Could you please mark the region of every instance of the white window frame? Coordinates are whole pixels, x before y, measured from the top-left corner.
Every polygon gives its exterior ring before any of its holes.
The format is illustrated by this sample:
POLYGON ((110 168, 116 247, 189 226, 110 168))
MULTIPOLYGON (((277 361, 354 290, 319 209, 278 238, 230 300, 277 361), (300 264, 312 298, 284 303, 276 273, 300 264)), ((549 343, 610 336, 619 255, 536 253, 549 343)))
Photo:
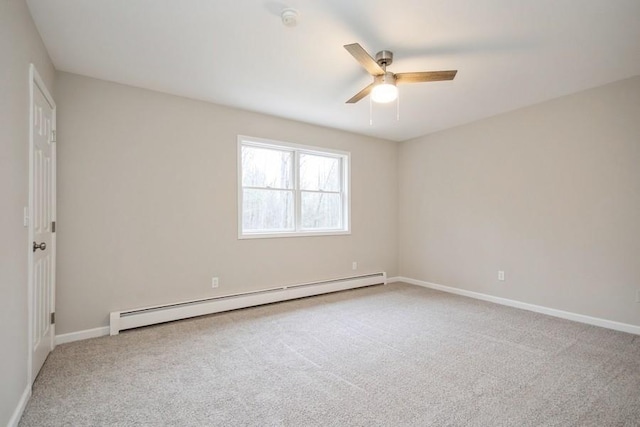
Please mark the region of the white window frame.
POLYGON ((237 217, 238 223, 238 239, 316 236, 346 235, 351 234, 351 227, 350 178, 350 152, 343 151, 254 137, 242 135, 238 135, 237 142, 237 187, 238 209, 237 217), (243 231, 243 194, 242 173, 242 146, 251 146, 290 151, 293 153, 293 178, 294 184, 293 188, 294 196, 294 230, 290 231, 247 232, 243 231), (341 159, 342 209, 342 229, 306 230, 301 227, 302 220, 301 215, 301 192, 315 192, 311 190, 301 190, 299 183, 299 159, 301 153, 341 159))

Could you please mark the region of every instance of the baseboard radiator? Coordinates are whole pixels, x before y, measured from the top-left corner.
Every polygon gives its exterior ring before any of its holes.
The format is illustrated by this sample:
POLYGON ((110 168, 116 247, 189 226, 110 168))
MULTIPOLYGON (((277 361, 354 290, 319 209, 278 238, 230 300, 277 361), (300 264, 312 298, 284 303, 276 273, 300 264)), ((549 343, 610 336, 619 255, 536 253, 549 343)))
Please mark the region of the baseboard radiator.
POLYGON ((116 312, 110 312, 110 335, 117 335, 120 331, 135 328, 161 323, 232 310, 300 298, 367 286, 387 283, 386 272, 300 284, 279 287, 259 291, 242 293, 204 299, 116 312))

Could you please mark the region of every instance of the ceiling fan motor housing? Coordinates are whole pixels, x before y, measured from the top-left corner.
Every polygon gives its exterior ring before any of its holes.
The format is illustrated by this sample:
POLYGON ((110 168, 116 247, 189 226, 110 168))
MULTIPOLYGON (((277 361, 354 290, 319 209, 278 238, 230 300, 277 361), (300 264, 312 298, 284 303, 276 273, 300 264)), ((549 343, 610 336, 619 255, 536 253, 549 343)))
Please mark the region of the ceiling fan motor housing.
POLYGON ((384 50, 379 52, 378 52, 375 57, 376 62, 383 68, 392 64, 393 60, 393 53, 390 51, 384 50))

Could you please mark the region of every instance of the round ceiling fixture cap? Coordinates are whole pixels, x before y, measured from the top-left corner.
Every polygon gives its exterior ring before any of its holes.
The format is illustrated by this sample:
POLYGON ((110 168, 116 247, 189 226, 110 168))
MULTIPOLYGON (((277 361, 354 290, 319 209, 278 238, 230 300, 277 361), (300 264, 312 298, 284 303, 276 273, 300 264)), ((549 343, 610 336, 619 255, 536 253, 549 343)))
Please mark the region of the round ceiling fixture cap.
POLYGON ((378 52, 375 57, 376 62, 380 65, 382 66, 383 65, 388 66, 392 64, 393 60, 393 52, 385 50, 378 52))
POLYGON ((290 8, 285 8, 287 9, 282 10, 281 15, 282 21, 285 26, 289 27, 293 27, 297 25, 298 11, 294 9, 290 8))

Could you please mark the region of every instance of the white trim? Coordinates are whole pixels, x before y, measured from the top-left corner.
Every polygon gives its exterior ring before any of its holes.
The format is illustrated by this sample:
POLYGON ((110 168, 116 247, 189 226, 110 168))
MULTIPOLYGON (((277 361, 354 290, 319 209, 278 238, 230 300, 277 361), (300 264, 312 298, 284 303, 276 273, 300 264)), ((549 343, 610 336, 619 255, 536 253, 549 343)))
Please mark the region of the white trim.
POLYGON ((640 326, 599 318, 542 306, 476 292, 458 288, 437 284, 410 278, 400 276, 394 279, 397 281, 459 295, 507 306, 522 309, 569 320, 619 331, 633 334, 640 335, 640 326))
POLYGON ((28 383, 6 427, 17 427, 32 393, 31 385, 28 383))
POLYGON ((137 308, 130 310, 124 310, 110 313, 110 335, 116 335, 123 330, 216 313, 306 297, 368 286, 387 283, 386 272, 379 272, 360 276, 331 279, 325 281, 282 286, 275 288, 216 297, 204 300, 187 301, 158 306, 137 308))
POLYGON ((239 240, 251 239, 270 238, 302 237, 321 236, 328 236, 349 235, 352 233, 349 231, 337 230, 329 230, 327 231, 304 231, 298 232, 294 231, 272 232, 259 233, 259 232, 241 235, 237 236, 239 240))
POLYGON ((104 326, 106 327, 102 327, 84 330, 63 334, 55 336, 55 341, 56 345, 58 345, 77 341, 105 336, 108 336, 110 330, 108 326, 104 326))
POLYGON ((401 282, 403 278, 399 276, 396 276, 392 277, 388 277, 387 280, 387 284, 399 282, 401 282))
POLYGON ((29 136, 28 149, 29 153, 28 176, 28 223, 27 242, 26 246, 27 250, 28 267, 28 299, 27 303, 28 323, 27 365, 27 378, 29 389, 33 383, 32 377, 33 351, 33 300, 34 296, 33 283, 33 253, 30 245, 34 238, 33 221, 33 204, 34 180, 33 176, 34 152, 33 132, 34 114, 34 85, 37 73, 34 65, 30 63, 29 72, 29 111, 28 115, 29 119, 29 136))
MULTIPOLYGON (((30 69, 29 67, 31 81, 33 81, 40 89, 53 110, 57 109, 56 108, 56 104, 52 96, 40 76, 36 69, 34 64, 30 64, 30 69)), ((55 131, 55 126, 52 125, 52 127, 55 131)))

